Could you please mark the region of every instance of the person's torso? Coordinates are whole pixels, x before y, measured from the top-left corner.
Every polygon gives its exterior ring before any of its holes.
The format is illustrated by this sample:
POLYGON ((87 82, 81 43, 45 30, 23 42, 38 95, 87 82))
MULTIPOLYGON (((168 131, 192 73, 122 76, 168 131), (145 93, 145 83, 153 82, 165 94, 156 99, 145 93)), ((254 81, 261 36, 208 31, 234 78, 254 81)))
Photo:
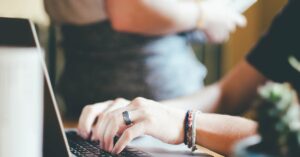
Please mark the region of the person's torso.
POLYGON ((91 98, 91 100, 101 100, 99 93, 102 93, 106 99, 121 95, 127 98, 133 98, 137 96, 142 96, 158 100, 161 100, 189 94, 194 92, 203 86, 202 82, 206 74, 206 69, 196 58, 189 43, 184 35, 175 34, 152 37, 146 37, 139 35, 114 31, 109 21, 96 23, 88 26, 80 26, 64 25, 62 30, 63 34, 63 45, 65 49, 65 57, 66 61, 64 86, 68 83, 73 92, 75 87, 79 89, 87 89, 88 96, 94 95, 98 98, 91 98))
POLYGON ((104 6, 104 0, 44 0, 46 10, 50 17, 53 22, 58 23, 65 23, 81 25, 86 24, 102 21, 106 19, 108 19, 107 18, 104 6))

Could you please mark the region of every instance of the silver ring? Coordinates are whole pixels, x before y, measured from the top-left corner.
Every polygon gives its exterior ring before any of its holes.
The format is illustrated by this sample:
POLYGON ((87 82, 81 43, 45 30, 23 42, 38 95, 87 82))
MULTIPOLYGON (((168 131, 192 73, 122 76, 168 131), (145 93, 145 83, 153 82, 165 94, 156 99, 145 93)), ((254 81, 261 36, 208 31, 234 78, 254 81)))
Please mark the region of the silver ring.
POLYGON ((127 126, 132 124, 132 122, 130 118, 129 113, 128 111, 126 111, 122 112, 122 113, 124 121, 127 126))

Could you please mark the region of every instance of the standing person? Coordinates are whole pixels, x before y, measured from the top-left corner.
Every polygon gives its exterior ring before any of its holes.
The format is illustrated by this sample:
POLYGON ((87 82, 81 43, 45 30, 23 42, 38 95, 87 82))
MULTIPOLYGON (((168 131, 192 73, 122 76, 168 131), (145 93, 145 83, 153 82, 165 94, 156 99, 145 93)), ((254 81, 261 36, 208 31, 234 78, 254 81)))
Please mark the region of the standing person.
POLYGON ((196 0, 162 0, 91 0, 85 1, 63 0, 45 0, 46 9, 54 23, 60 26, 63 39, 63 47, 65 54, 65 68, 58 84, 58 90, 64 99, 67 107, 67 115, 77 117, 84 105, 122 96, 130 100, 138 95, 156 100, 162 100, 187 95, 203 87, 203 80, 206 74, 206 69, 196 58, 187 40, 182 33, 201 28, 207 36, 209 41, 219 43, 225 41, 229 36, 230 32, 234 31, 236 26, 244 26, 246 21, 244 17, 238 13, 213 1, 200 3, 196 0))

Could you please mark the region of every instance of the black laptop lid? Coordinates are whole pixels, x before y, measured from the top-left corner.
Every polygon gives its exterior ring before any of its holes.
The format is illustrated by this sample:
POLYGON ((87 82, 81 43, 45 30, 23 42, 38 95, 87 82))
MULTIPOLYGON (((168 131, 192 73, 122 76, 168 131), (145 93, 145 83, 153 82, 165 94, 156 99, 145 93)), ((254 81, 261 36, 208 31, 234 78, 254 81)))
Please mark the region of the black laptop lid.
POLYGON ((21 47, 36 47, 36 45, 29 21, 25 19, 8 18, 4 18, 0 17, 0 46, 4 46, 21 47))

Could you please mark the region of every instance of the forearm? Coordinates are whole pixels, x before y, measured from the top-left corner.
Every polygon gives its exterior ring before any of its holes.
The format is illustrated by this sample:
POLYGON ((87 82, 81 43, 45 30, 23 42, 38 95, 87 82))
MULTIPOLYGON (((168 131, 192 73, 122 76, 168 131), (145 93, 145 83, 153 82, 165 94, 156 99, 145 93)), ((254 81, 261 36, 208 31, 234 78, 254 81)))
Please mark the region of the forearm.
POLYGON ((197 110, 201 110, 203 112, 216 112, 221 103, 222 97, 222 90, 221 86, 217 83, 216 83, 196 92, 193 94, 188 96, 182 97, 176 99, 164 101, 163 100, 162 104, 179 108, 186 110, 193 109, 197 110))
POLYGON ((199 8, 194 0, 178 1, 180 0, 121 0, 123 1, 115 0, 107 0, 106 3, 106 10, 114 28, 119 31, 138 33, 146 35, 157 35, 170 34, 193 29, 196 27, 197 22, 199 14, 199 8))
POLYGON ((257 125, 254 121, 248 120, 244 118, 232 116, 223 115, 215 114, 208 114, 202 113, 198 114, 196 122, 197 129, 196 130, 197 136, 196 140, 196 144, 200 145, 204 147, 225 155, 230 154, 233 146, 239 140, 252 135, 256 134, 257 125))
POLYGON ((256 91, 259 86, 265 83, 267 79, 250 65, 247 61, 243 60, 228 74, 219 82, 215 84, 198 91, 191 95, 184 97, 166 101, 162 102, 163 104, 180 108, 185 109, 196 109, 200 110, 204 112, 215 112, 231 114, 239 114, 245 111, 249 106, 256 94, 256 91))

